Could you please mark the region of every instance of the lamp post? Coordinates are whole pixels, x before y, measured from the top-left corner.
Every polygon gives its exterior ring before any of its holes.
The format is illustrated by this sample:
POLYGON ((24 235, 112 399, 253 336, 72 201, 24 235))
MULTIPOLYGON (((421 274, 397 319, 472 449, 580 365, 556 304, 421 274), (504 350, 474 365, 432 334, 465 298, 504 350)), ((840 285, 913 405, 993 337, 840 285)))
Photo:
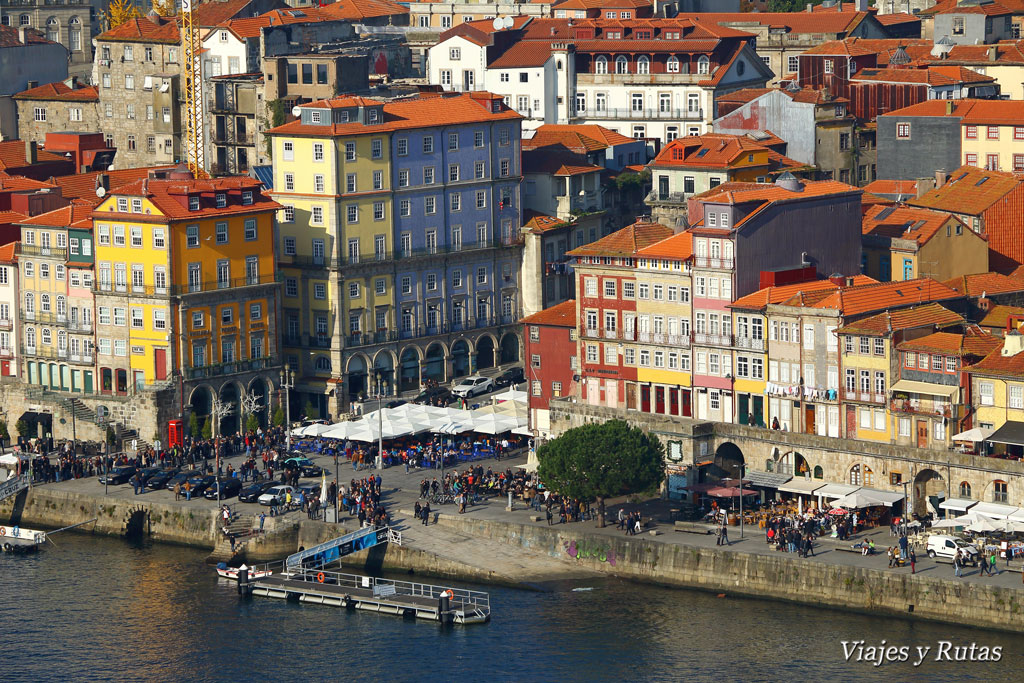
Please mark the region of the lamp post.
POLYGON ((739 511, 740 533, 741 540, 744 536, 743 504, 743 488, 745 471, 745 463, 741 463, 739 468, 740 472, 740 478, 739 487, 740 493, 739 500, 740 498, 739 511))
POLYGON ((291 452, 291 437, 290 430, 291 426, 290 411, 290 391, 294 386, 295 373, 290 369, 290 365, 286 362, 284 369, 281 373, 280 386, 284 393, 285 413, 286 447, 287 451, 291 452))
POLYGON ((382 372, 378 371, 375 374, 377 399, 378 401, 378 450, 375 465, 378 471, 383 470, 383 453, 382 404, 384 396, 384 392, 387 388, 388 384, 384 377, 382 372))
POLYGON ((903 487, 904 493, 903 505, 904 507, 902 518, 903 518, 903 535, 907 536, 908 526, 907 517, 910 511, 909 502, 907 495, 907 491, 908 481, 902 481, 901 483, 903 487))

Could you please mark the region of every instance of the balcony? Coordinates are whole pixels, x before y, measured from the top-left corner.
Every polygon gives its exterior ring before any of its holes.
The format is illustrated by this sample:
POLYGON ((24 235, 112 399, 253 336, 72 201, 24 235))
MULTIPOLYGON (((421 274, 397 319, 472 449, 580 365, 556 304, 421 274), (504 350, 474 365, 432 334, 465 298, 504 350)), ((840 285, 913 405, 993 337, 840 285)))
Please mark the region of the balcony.
POLYGON ((22 320, 30 321, 42 324, 54 325, 58 325, 62 326, 67 324, 67 320, 66 315, 61 314, 59 315, 51 311, 43 312, 31 312, 21 311, 22 320))
POLYGON ((90 291, 101 294, 114 292, 119 293, 130 293, 139 297, 157 297, 168 296, 169 292, 169 287, 165 286, 139 285, 134 284, 129 287, 123 284, 114 285, 109 282, 94 281, 90 291))
POLYGON ((323 335, 307 335, 307 346, 311 348, 318 348, 327 349, 331 347, 331 337, 325 334, 323 335))
POLYGON ((731 347, 733 339, 732 334, 716 334, 699 332, 695 332, 691 334, 693 344, 698 345, 725 347, 731 347))
POLYGON ((268 358, 244 360, 198 367, 187 368, 185 372, 186 379, 190 380, 211 378, 225 375, 259 371, 279 365, 268 358))
POLYGON ((58 247, 20 244, 18 250, 20 254, 28 256, 39 256, 52 257, 66 260, 68 252, 67 247, 58 247))
POLYGON ((843 396, 844 400, 865 403, 871 403, 884 405, 887 401, 885 393, 878 393, 852 390, 848 389, 843 389, 843 396))
POLYGON ((735 336, 734 343, 737 348, 754 350, 757 351, 765 351, 765 343, 764 339, 759 339, 747 337, 735 336))
POLYGON ((591 120, 623 120, 634 121, 655 120, 678 121, 704 121, 703 109, 671 108, 667 109, 655 108, 606 108, 601 110, 593 109, 574 112, 571 117, 574 120, 582 119, 591 120))
POLYGON ((652 74, 630 73, 609 73, 605 74, 593 73, 579 73, 576 77, 578 86, 590 86, 603 85, 607 86, 622 85, 679 85, 694 84, 712 77, 708 74, 689 73, 685 68, 679 73, 662 73, 652 74))
POLYGON ((313 268, 334 269, 340 268, 341 261, 337 259, 320 256, 286 255, 281 255, 278 260, 280 266, 313 267, 313 268))
POLYGON ((890 401, 890 408, 892 412, 910 414, 933 417, 952 417, 953 413, 951 405, 946 403, 932 404, 929 402, 922 402, 918 400, 911 399, 909 400, 894 400, 890 401))
POLYGON ((73 320, 68 323, 68 330, 72 332, 85 333, 91 333, 93 329, 92 321, 88 322, 73 320))
MULTIPOLYGON (((662 344, 677 347, 688 347, 690 344, 690 335, 676 334, 653 333, 647 332, 640 332, 636 334, 636 341, 644 343, 662 344)), ((627 340, 629 336, 627 332, 627 340)))
POLYGON ((191 282, 186 285, 175 285, 171 287, 171 292, 176 295, 184 295, 230 289, 238 289, 247 287, 262 286, 276 284, 279 280, 279 274, 270 274, 272 275, 250 276, 238 278, 220 279, 212 281, 191 282))
POLYGON ((93 354, 77 354, 71 353, 68 357, 69 362, 77 364, 88 365, 93 365, 93 354))
POLYGON ((734 267, 734 260, 730 258, 702 257, 698 256, 694 258, 694 267, 711 269, 732 270, 734 267))
POLYGON ((379 331, 371 333, 359 333, 350 335, 345 337, 345 343, 346 347, 353 347, 385 343, 399 340, 399 333, 395 331, 379 331))
POLYGON ((12 320, 7 318, 0 318, 0 330, 11 330, 13 326, 12 320))
POLYGON ((682 192, 664 193, 656 190, 649 193, 645 198, 644 203, 651 204, 676 205, 682 207, 686 207, 687 198, 687 194, 682 192))
POLYGON ((14 350, 9 347, 0 347, 0 358, 12 358, 14 355, 14 350))

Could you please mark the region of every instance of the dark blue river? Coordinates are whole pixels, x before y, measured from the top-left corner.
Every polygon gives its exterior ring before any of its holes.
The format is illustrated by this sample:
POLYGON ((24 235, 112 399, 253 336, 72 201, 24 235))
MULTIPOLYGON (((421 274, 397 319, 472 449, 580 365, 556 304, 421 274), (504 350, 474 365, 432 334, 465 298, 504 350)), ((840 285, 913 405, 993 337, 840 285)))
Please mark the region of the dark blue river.
POLYGON ((240 601, 233 585, 218 582, 201 551, 161 545, 132 546, 123 541, 65 533, 53 537, 57 544, 34 556, 0 555, 0 639, 3 650, 2 681, 102 680, 225 681, 385 680, 390 681, 670 681, 674 680, 917 681, 1021 681, 1024 660, 1024 636, 859 615, 773 602, 727 598, 692 591, 644 586, 610 580, 576 593, 566 586, 542 593, 475 586, 491 592, 492 623, 447 629, 429 623, 260 598, 240 601), (877 645, 883 639, 896 646, 933 648, 923 664, 889 663, 881 665, 845 660, 841 640, 877 645), (932 661, 941 642, 1001 649, 1001 661, 965 663, 932 661))

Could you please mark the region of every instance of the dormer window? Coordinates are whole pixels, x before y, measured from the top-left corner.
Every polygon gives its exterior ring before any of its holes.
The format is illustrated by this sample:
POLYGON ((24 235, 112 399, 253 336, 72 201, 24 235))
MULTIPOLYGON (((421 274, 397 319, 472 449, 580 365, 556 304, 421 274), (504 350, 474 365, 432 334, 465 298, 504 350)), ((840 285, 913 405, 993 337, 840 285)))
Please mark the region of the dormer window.
POLYGON ((343 123, 348 123, 350 120, 350 116, 348 111, 344 111, 340 112, 340 122, 343 123))
POLYGON ((189 211, 198 211, 200 208, 200 202, 199 197, 195 196, 189 196, 189 211))
POLYGON ((250 191, 246 191, 242 193, 242 205, 251 205, 253 202, 253 193, 250 191))
POLYGON ((142 213, 142 198, 133 198, 131 202, 131 209, 133 213, 142 213))
POLYGON ((226 195, 222 193, 218 193, 216 196, 216 208, 224 208, 227 206, 226 195))
POLYGON ((124 213, 128 212, 128 199, 124 197, 117 197, 117 208, 118 212, 124 213))
POLYGON ((321 124, 321 112, 317 111, 311 111, 311 124, 321 124))
POLYGON ((369 119, 368 119, 370 123, 376 123, 378 119, 378 113, 377 109, 369 109, 368 112, 369 119))

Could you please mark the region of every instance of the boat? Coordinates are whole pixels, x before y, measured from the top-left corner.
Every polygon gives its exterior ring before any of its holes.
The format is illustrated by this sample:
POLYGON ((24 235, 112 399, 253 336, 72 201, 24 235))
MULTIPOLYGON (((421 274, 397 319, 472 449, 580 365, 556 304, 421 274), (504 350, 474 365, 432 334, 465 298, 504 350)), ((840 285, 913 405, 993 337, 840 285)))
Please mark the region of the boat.
POLYGON ((33 552, 46 542, 46 532, 15 526, 0 526, 0 548, 5 552, 33 552))
POLYGON ((225 563, 221 562, 216 566, 216 570, 219 577, 234 581, 238 581, 238 575, 241 568, 245 568, 249 569, 249 576, 250 580, 255 579, 259 579, 268 577, 272 575, 272 571, 268 570, 260 570, 250 569, 244 566, 238 568, 228 567, 225 563))

